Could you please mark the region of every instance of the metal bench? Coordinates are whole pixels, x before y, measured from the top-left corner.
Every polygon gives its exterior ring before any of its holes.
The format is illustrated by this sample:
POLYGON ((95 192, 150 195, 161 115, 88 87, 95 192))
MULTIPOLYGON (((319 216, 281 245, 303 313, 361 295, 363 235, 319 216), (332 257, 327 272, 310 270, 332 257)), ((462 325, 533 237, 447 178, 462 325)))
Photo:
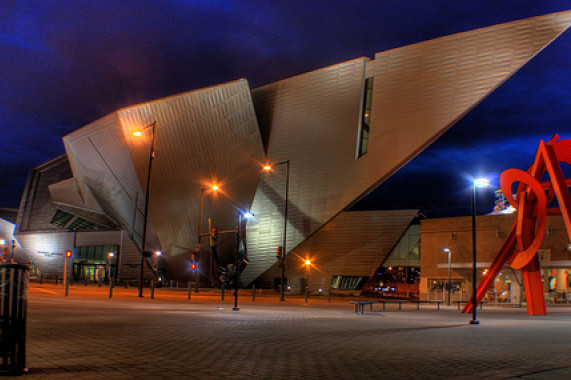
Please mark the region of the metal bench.
POLYGON ((365 305, 370 305, 370 311, 373 311, 373 303, 377 303, 380 301, 376 300, 353 300, 349 303, 355 305, 355 313, 358 314, 360 310, 361 314, 364 314, 364 309, 365 305))
POLYGON ((440 310, 440 305, 444 303, 444 301, 438 300, 414 300, 410 302, 412 302, 417 304, 417 310, 421 309, 420 308, 420 304, 437 304, 437 310, 440 310))

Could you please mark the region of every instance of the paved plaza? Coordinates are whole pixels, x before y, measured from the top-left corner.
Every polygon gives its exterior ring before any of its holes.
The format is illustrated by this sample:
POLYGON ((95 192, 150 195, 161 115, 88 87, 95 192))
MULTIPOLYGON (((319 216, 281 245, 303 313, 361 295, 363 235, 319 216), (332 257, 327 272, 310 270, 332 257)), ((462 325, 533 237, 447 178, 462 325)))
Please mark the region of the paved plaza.
POLYGON ((356 315, 349 298, 334 298, 329 304, 326 298, 311 299, 307 305, 302 298, 290 297, 282 304, 274 294, 258 295, 253 303, 251 295, 240 294, 240 311, 232 311, 233 296, 229 291, 224 302, 218 294, 194 293, 190 302, 184 289, 158 289, 152 301, 146 288, 144 299, 138 298, 136 288, 116 288, 113 299, 108 299, 108 288, 73 286, 67 299, 62 286, 30 284, 27 365, 30 371, 23 378, 77 379, 170 379, 185 378, 206 379, 223 378, 246 379, 428 379, 520 378, 527 379, 571 379, 571 306, 551 306, 546 317, 529 317, 524 308, 486 306, 478 315, 480 326, 468 325, 469 316, 459 313, 456 306, 437 309, 435 305, 422 305, 419 312, 414 305, 404 305, 400 312, 397 305, 388 305, 384 312, 378 304, 372 313, 367 309, 364 315, 356 315))

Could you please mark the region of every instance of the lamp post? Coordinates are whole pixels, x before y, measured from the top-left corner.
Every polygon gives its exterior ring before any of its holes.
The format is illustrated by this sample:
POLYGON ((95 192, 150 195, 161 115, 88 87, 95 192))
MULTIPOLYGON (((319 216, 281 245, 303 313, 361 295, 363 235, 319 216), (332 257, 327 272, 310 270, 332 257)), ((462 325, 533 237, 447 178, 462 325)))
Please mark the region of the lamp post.
POLYGON ((111 270, 112 262, 114 255, 114 253, 109 251, 107 261, 108 269, 109 289, 109 298, 112 298, 113 290, 113 279, 111 275, 111 270))
POLYGON ((68 258, 72 258, 72 251, 66 251, 64 259, 64 263, 63 274, 64 280, 65 294, 66 298, 69 294, 69 283, 67 270, 68 266, 68 258))
POLYGON ((142 136, 144 130, 151 128, 151 141, 149 155, 149 160, 147 177, 146 182, 145 202, 144 213, 144 220, 142 240, 141 265, 140 266, 140 280, 139 284, 138 297, 143 297, 143 286, 144 270, 147 240, 148 209, 149 205, 149 198, 151 178, 152 163, 154 158, 154 147, 155 133, 156 121, 154 121, 145 127, 141 130, 133 132, 133 136, 139 137, 142 136))
POLYGON ((239 266, 240 262, 239 257, 240 245, 242 241, 243 226, 242 225, 242 218, 246 219, 250 218, 254 216, 254 214, 250 212, 243 212, 239 211, 238 216, 237 236, 236 245, 235 270, 235 276, 234 280, 235 290, 234 297, 235 295, 235 300, 234 304, 233 311, 239 311, 238 302, 238 293, 239 271, 239 266))
POLYGON ((472 316, 472 320, 470 320, 469 324, 479 324, 477 317, 476 292, 477 286, 477 268, 476 270, 477 263, 477 251, 476 228, 476 189, 479 187, 485 187, 489 185, 489 180, 481 178, 473 180, 473 183, 471 195, 471 208, 472 230, 472 247, 473 251, 472 274, 472 316))
POLYGON ((308 300, 308 288, 310 272, 311 263, 310 259, 306 259, 305 261, 306 269, 306 274, 305 293, 305 301, 307 304, 308 300))
MULTIPOLYGON (((196 254, 199 254, 200 250, 201 238, 203 236, 210 236, 210 232, 205 234, 202 233, 203 207, 204 203, 205 191, 210 189, 212 192, 216 192, 220 189, 218 185, 212 185, 208 188, 202 187, 201 190, 200 211, 199 216, 199 220, 197 228, 197 245, 195 251, 196 254)), ((212 250, 209 257, 209 268, 207 281, 209 285, 211 282, 211 278, 213 259, 212 250)), ((198 270, 195 279, 197 288, 198 290, 198 270)))
MULTIPOLYGON (((157 260, 158 262, 158 257, 162 255, 162 252, 160 251, 156 251, 152 257, 153 261, 153 269, 155 273, 154 274, 156 277, 158 274, 158 267, 157 260)), ((155 282, 155 278, 154 276, 151 282, 151 299, 154 299, 155 282)))
POLYGON ((448 247, 443 250, 446 254, 447 252, 448 262, 448 299, 447 304, 450 305, 451 305, 451 291, 452 287, 451 278, 451 251, 448 247))
MULTIPOLYGON (((286 246, 287 234, 288 208, 289 184, 290 160, 287 160, 276 163, 275 165, 286 165, 286 172, 285 195, 284 218, 283 236, 282 241, 281 258, 281 284, 280 301, 285 301, 284 295, 285 289, 285 268, 286 246)), ((271 170, 271 165, 269 164, 264 165, 264 170, 268 171, 271 170)))

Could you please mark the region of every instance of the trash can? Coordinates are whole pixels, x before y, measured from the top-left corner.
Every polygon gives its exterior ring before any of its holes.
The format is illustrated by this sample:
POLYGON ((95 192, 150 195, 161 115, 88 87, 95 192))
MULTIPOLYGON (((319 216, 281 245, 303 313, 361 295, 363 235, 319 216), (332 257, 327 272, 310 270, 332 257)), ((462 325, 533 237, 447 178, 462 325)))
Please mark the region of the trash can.
POLYGON ((26 370, 25 366, 26 350, 26 332, 27 310, 28 283, 29 275, 27 265, 13 264, 0 264, 0 376, 13 375, 22 375, 26 370))

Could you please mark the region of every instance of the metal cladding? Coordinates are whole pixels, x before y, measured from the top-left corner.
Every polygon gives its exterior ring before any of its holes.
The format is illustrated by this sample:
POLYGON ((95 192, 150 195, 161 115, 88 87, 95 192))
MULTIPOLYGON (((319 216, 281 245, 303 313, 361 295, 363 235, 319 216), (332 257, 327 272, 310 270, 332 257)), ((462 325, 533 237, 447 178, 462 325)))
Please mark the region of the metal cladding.
MULTIPOLYGON (((248 84, 244 79, 234 82, 199 90, 120 110, 69 135, 64 138, 76 179, 97 199, 98 204, 131 232, 135 240, 141 241, 145 189, 149 160, 151 131, 148 127, 138 139, 131 134, 135 131, 140 131, 152 123, 156 123, 149 214, 153 224, 148 227, 151 240, 155 234, 159 242, 149 243, 150 248, 162 250, 171 254, 187 252, 197 244, 197 227, 200 207, 201 189, 216 183, 220 188, 218 194, 206 194, 204 202, 205 218, 212 217, 221 229, 235 229, 238 210, 247 210, 252 202, 264 157, 248 84)), ((235 245, 235 239, 227 239, 229 247, 235 245)))
MULTIPOLYGON (((369 276, 381 265, 403 234, 419 210, 384 210, 382 211, 362 211, 342 212, 309 238, 302 242, 288 257, 286 265, 289 277, 304 277, 306 269, 305 260, 311 259, 311 288, 328 288, 331 284, 331 278, 336 275, 351 276, 369 276)), ((281 272, 277 263, 262 276, 267 278, 266 283, 271 283, 274 277, 279 277, 281 272)), ((291 292, 302 290, 296 288, 301 284, 289 282, 291 292)))
MULTIPOLYGON (((293 249, 337 214, 367 194, 429 145, 547 45, 568 28, 571 22, 571 10, 513 22, 449 36, 376 54, 375 61, 359 59, 339 64, 265 86, 253 91, 253 97, 269 162, 287 161, 291 161, 288 223, 286 251, 293 249), (364 80, 372 75, 374 79, 368 152, 356 160, 364 80)), ((281 245, 285 191, 283 168, 276 167, 274 173, 263 177, 252 208, 257 215, 263 215, 249 225, 249 247, 250 263, 242 277, 246 284, 254 280, 276 262, 275 247, 281 245)))
MULTIPOLYGON (((512 22, 452 35, 376 54, 373 71, 375 79, 369 152, 390 152, 377 161, 378 169, 390 174, 398 169, 440 136, 493 91, 508 79, 533 57, 568 28, 571 23, 571 10, 512 22)), ((372 183, 372 188, 378 183, 372 183)))

